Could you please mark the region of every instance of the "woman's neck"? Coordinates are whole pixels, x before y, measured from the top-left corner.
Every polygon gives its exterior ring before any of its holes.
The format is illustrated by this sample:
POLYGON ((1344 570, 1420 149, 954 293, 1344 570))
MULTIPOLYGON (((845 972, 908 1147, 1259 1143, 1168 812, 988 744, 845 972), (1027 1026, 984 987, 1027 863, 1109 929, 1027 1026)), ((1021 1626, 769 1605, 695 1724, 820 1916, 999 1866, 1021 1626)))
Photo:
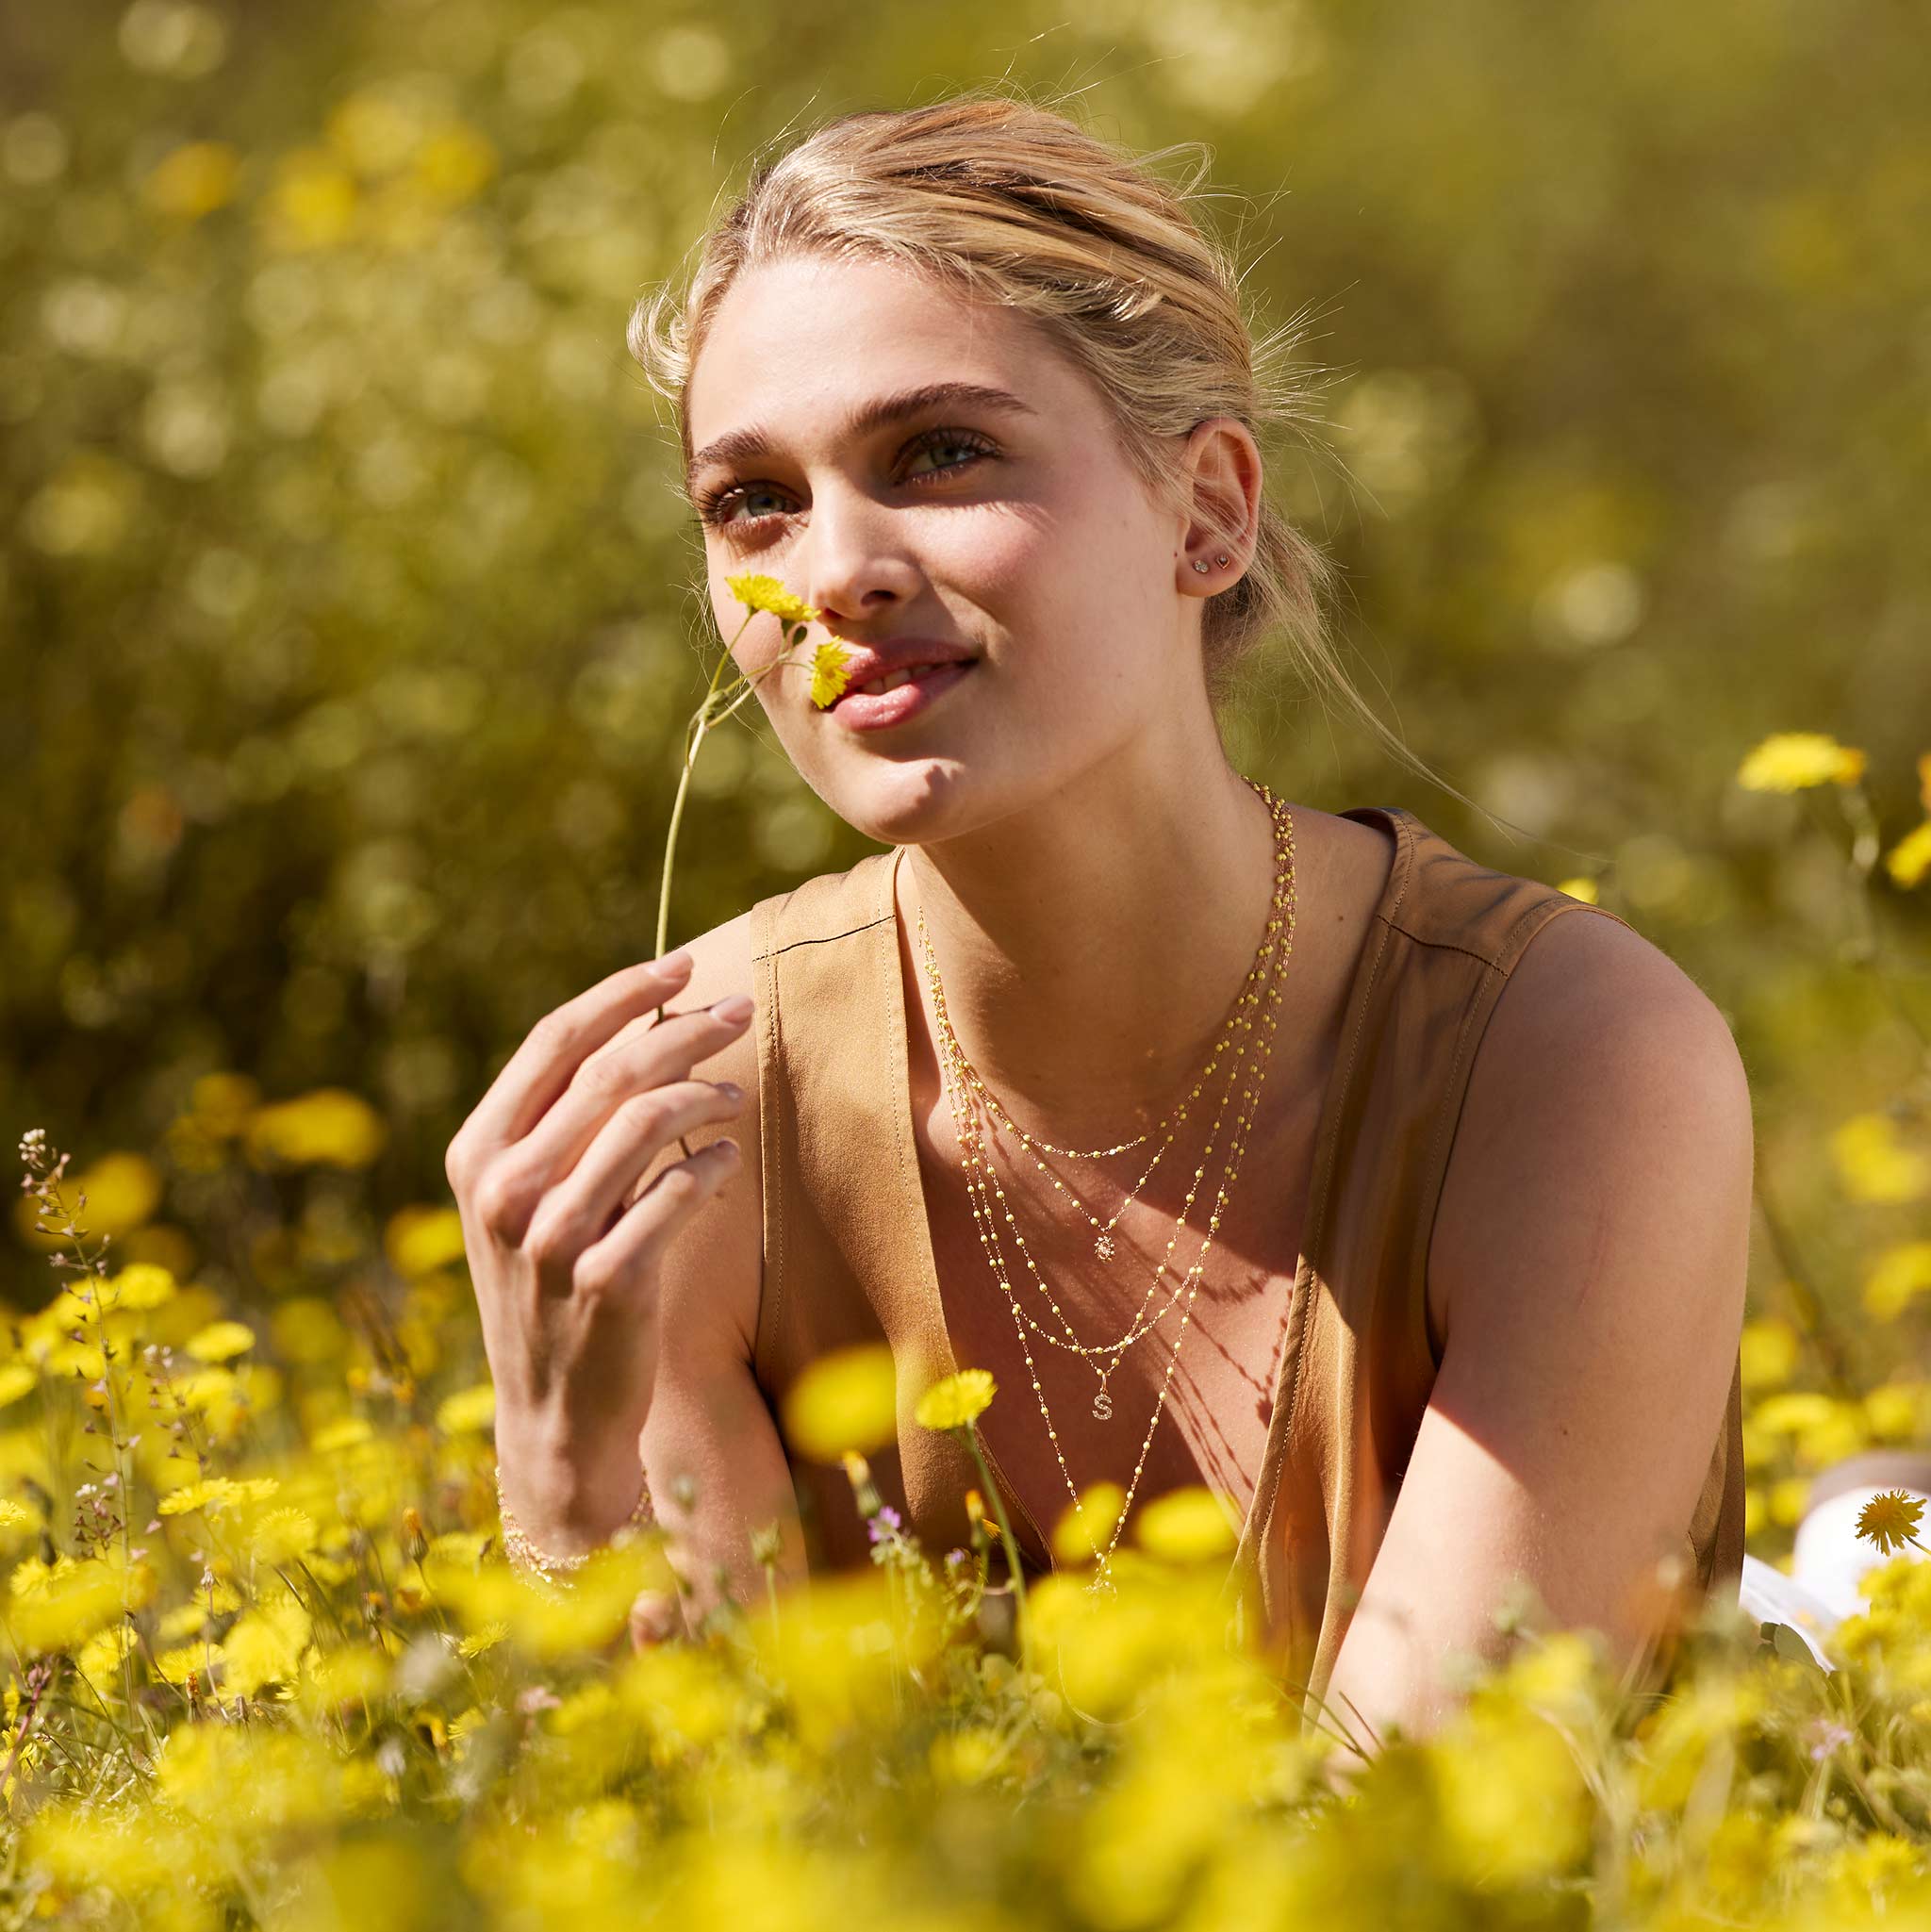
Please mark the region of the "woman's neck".
POLYGON ((1200 1066, 1251 966, 1272 906, 1275 833, 1263 800, 1224 763, 1194 785, 1155 785, 1121 762, 1083 776, 1076 789, 971 834, 912 849, 899 873, 900 907, 921 983, 926 970, 916 930, 920 906, 943 983, 948 1014, 966 1055, 1022 1127, 1071 1146, 1145 1130, 1167 1110, 1200 1066))

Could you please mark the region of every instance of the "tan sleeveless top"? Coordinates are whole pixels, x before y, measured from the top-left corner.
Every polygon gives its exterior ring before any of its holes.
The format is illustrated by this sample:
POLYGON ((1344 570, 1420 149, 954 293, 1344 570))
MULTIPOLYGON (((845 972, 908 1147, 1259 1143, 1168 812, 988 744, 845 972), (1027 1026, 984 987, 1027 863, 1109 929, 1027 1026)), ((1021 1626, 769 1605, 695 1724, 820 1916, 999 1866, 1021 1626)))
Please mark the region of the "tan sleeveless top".
MULTIPOLYGON (((1392 833, 1395 857, 1346 999, 1341 1048, 1320 1110, 1301 1250, 1271 1386, 1275 1392, 1255 1493, 1229 1574, 1230 1631, 1257 1643, 1293 1683, 1324 1694, 1340 1643, 1384 1532, 1438 1368, 1424 1298, 1429 1238, 1475 1052, 1507 978, 1537 930, 1565 911, 1617 916, 1543 884, 1479 866, 1401 808, 1359 807, 1341 814, 1392 833)), ((935 1561, 969 1540, 964 1494, 981 1479, 967 1451, 913 1418, 924 1389, 957 1367, 943 1311, 912 1116, 907 1017, 893 883, 901 847, 759 902, 751 914, 760 1081, 765 1259, 753 1367, 772 1405, 819 1353, 859 1343, 887 1343, 898 1366, 898 1447, 870 1460, 879 1489, 935 1561)), ((1697 1588, 1735 1594, 1744 1547, 1741 1374, 1734 1368, 1727 1405, 1683 1546, 1697 1588)), ((813 1571, 867 1563, 869 1544, 843 1470, 794 1460, 791 1471, 813 1571)), ((1055 1521, 1067 1500, 1020 1496, 990 1457, 1030 1574, 1052 1562, 1036 1525, 1055 1521)))

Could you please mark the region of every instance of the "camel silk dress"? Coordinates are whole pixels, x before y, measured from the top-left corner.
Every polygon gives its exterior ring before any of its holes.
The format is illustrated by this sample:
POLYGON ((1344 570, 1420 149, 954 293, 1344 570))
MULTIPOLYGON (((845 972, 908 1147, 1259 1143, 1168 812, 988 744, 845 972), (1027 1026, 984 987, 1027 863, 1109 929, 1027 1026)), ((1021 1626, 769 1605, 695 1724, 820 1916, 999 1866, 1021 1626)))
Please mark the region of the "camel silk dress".
MULTIPOLYGON (((1394 859, 1346 998, 1341 1045, 1319 1111, 1302 1243, 1271 1382, 1273 1397, 1255 1492, 1227 1578, 1230 1633, 1263 1650, 1315 1709, 1389 1519, 1438 1369, 1424 1301, 1429 1238, 1474 1056, 1500 992, 1536 931, 1563 913, 1615 917, 1547 885, 1481 867, 1401 808, 1363 806, 1341 814, 1392 834, 1394 859)), ((751 915, 761 1104, 764 1267, 753 1368, 774 1412, 796 1377, 824 1351, 883 1341, 897 1364, 898 1446, 870 1460, 877 1488, 935 1560, 970 1537, 964 1494, 981 1479, 965 1447, 914 1420, 918 1396, 957 1366, 941 1298, 912 1116, 907 1018, 893 883, 901 847, 759 902, 751 915)), ((1692 1588, 1735 1599, 1744 1547, 1741 1375, 1734 1366, 1726 1405, 1682 1546, 1692 1588)), ((792 1476, 813 1572, 867 1563, 869 1544, 843 1469, 793 1459, 792 1476)), ((1029 1575, 1052 1564, 1041 1527, 1070 1505, 1067 1494, 1021 1496, 992 1460, 1029 1575)))

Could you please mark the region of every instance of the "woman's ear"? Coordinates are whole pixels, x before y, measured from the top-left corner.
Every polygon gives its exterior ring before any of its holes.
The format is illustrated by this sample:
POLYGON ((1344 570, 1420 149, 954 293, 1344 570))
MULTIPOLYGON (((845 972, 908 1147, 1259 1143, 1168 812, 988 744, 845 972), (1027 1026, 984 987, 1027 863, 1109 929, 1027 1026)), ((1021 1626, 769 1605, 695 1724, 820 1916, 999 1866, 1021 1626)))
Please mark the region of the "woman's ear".
POLYGON ((1258 445, 1249 429, 1236 419, 1223 416, 1205 420, 1189 434, 1183 454, 1180 482, 1183 509, 1176 564, 1177 588, 1203 597, 1229 589, 1244 573, 1253 553, 1263 486, 1263 462, 1258 445))

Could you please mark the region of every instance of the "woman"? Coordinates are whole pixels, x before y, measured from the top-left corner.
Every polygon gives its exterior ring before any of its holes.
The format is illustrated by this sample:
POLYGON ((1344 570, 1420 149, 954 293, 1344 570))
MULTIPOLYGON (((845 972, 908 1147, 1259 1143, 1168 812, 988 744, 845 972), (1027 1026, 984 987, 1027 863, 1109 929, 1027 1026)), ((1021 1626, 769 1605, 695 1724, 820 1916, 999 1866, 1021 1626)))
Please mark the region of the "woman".
MULTIPOLYGON (((1058 115, 995 95, 833 122, 767 171, 708 240, 689 290, 639 309, 632 347, 678 408, 719 628, 736 628, 729 576, 782 579, 855 654, 849 688, 828 710, 787 666, 758 686, 775 736, 829 807, 888 850, 757 906, 667 960, 618 972, 536 1026, 450 1148, 495 1380, 505 1527, 524 1560, 568 1562, 654 1501, 702 1609, 713 1575, 747 1600, 760 1589, 748 1533, 779 1521, 784 1581, 865 1551, 843 1472, 788 1466, 772 1406, 823 1350, 883 1337, 899 1365, 900 1448, 873 1465, 883 1492, 933 1552, 964 1541, 970 1461, 909 1413, 928 1383, 959 1363, 990 1369, 1000 1393, 980 1425, 1031 1563, 1047 1566, 1053 1523, 1100 1481, 1149 1498, 1203 1482, 1227 1498, 1245 1600, 1295 1680, 1381 1727, 1426 1728, 1451 1700, 1454 1655, 1496 1651, 1498 1609, 1526 1583, 1559 1622, 1594 1625, 1640 1661, 1697 1590, 1737 1589, 1742 1506, 1738 1363, 1753 1161, 1748 1091, 1726 1025, 1691 980, 1617 917, 1466 859, 1406 811, 1286 805, 1229 767, 1213 709, 1231 665, 1270 628, 1352 699, 1320 631, 1321 556, 1266 504, 1256 428, 1299 405, 1258 375, 1233 274, 1170 185, 1058 115)), ((785 649, 778 618, 758 616, 735 647, 748 672, 785 649)))

